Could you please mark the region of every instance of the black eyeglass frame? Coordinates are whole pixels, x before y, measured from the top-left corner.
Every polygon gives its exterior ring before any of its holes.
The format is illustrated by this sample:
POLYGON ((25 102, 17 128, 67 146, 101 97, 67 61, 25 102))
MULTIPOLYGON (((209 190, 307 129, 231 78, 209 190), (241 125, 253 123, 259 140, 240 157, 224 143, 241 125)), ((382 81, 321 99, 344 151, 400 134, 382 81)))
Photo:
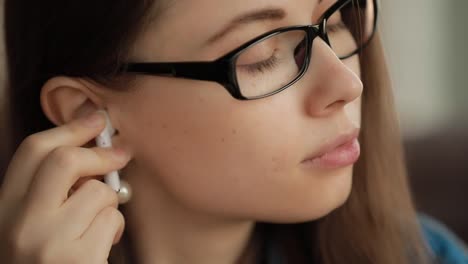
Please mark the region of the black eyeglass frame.
MULTIPOLYGON (((309 67, 313 40, 318 36, 320 37, 330 46, 326 29, 327 21, 333 13, 355 0, 339 0, 323 13, 318 24, 312 25, 300 25, 283 27, 272 30, 262 34, 213 61, 167 62, 139 62, 123 64, 119 71, 121 73, 133 73, 182 78, 206 81, 213 81, 222 85, 235 99, 242 100, 252 100, 264 98, 278 93, 286 89, 301 79, 309 67), (285 32, 294 30, 302 30, 306 32, 306 40, 307 44, 303 66, 298 75, 290 82, 281 88, 266 94, 254 97, 245 97, 240 90, 237 79, 235 65, 236 60, 243 51, 256 44, 264 40, 285 32)), ((374 23, 372 32, 367 41, 359 46, 355 51, 345 56, 338 58, 343 59, 348 58, 362 51, 374 36, 376 30, 378 7, 378 0, 369 0, 374 2, 374 23)))

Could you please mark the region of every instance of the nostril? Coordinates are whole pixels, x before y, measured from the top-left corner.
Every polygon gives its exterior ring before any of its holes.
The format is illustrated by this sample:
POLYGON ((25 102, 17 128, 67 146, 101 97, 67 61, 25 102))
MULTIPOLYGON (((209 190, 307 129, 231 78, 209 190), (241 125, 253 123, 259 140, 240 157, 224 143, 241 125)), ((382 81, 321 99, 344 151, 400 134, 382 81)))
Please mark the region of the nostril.
POLYGON ((325 108, 327 112, 332 112, 336 110, 337 109, 341 108, 346 105, 347 102, 344 100, 340 100, 336 101, 330 104, 325 108))

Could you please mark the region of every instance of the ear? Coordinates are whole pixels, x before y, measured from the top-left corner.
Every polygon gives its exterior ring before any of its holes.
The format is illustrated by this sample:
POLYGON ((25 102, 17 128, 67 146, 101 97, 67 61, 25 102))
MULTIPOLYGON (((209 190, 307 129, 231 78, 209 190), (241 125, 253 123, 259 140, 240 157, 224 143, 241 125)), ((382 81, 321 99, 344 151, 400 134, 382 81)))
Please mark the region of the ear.
MULTIPOLYGON (((57 126, 59 126, 81 117, 86 116, 100 109, 106 109, 112 120, 112 111, 106 108, 106 100, 103 99, 108 95, 101 86, 85 79, 61 76, 50 78, 43 86, 40 95, 40 101, 43 112, 49 120, 57 126)), ((133 151, 125 139, 122 139, 118 129, 118 123, 115 117, 112 124, 116 131, 111 140, 113 146, 125 149, 126 152, 133 156, 133 151)), ((91 148, 95 146, 94 138, 82 146, 91 148)))
POLYGON ((60 77, 54 77, 48 80, 41 89, 40 100, 42 108, 44 113, 51 122, 58 126, 69 122, 74 119, 87 115, 99 109, 103 109, 102 101, 97 94, 93 91, 90 83, 77 78, 58 76, 60 77))

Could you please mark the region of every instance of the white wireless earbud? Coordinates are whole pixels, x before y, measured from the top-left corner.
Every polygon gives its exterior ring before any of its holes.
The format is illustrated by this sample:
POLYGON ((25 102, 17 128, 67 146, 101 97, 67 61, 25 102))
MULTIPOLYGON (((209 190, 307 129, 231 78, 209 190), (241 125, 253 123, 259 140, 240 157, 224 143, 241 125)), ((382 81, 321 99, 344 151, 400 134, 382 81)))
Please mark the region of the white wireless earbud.
MULTIPOLYGON (((121 181, 119 176, 118 171, 112 171, 104 176, 104 180, 106 184, 107 184, 114 190, 118 193, 119 199, 119 203, 123 204, 130 200, 131 196, 131 189, 129 185, 125 181, 121 181)), ((106 126, 104 130, 96 137, 96 145, 103 148, 112 147, 111 137, 115 134, 115 130, 112 126, 110 119, 107 113, 107 111, 103 110, 98 110, 106 116, 106 126)))

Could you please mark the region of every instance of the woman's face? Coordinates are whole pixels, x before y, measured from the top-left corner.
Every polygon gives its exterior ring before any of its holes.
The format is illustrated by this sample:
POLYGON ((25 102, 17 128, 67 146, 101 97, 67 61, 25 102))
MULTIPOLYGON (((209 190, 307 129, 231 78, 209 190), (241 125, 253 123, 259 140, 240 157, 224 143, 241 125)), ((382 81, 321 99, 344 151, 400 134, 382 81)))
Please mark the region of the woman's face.
MULTIPOLYGON (((316 38, 313 43, 311 64, 304 77, 287 89, 275 95, 258 100, 244 101, 235 100, 219 83, 142 75, 131 93, 111 93, 107 104, 108 110, 117 121, 121 139, 132 148, 135 164, 146 173, 137 176, 148 178, 156 191, 164 192, 177 202, 190 209, 224 217, 280 222, 292 222, 316 219, 325 215, 342 204, 347 198, 351 189, 352 164, 333 166, 327 163, 306 164, 302 161, 335 141, 339 136, 355 132, 360 126, 360 100, 363 86, 360 80, 360 67, 357 55, 343 61, 339 60, 322 39, 316 38)), ((142 33, 134 48, 133 59, 139 61, 190 61, 213 60, 264 32, 283 26, 316 23, 321 14, 336 0, 267 0, 193 0, 189 1, 179 0, 167 5, 158 20, 142 33), (283 19, 260 15, 261 20, 242 23, 216 42, 207 44, 207 40, 240 14, 265 9, 282 9, 286 13, 283 19)), ((131 178, 133 174, 129 171, 127 177, 131 178)))

